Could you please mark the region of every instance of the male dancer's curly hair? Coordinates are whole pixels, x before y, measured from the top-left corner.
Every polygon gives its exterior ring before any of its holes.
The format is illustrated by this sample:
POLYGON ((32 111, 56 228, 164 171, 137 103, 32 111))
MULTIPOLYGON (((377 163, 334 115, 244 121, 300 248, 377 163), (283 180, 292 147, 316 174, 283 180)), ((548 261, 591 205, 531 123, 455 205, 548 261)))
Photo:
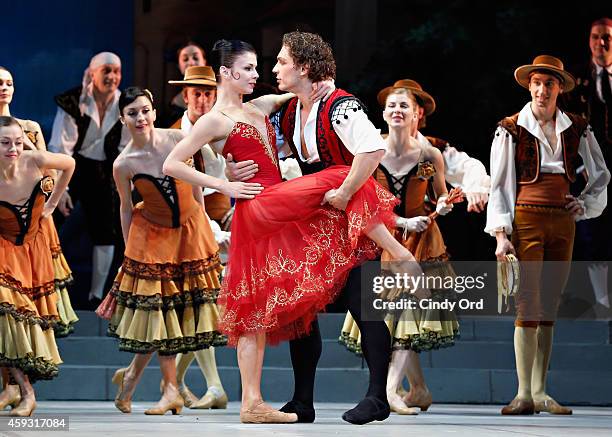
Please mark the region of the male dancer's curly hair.
POLYGON ((291 56, 296 66, 308 66, 308 78, 314 82, 330 79, 335 79, 336 73, 336 65, 330 45, 322 39, 322 37, 316 34, 296 31, 283 35, 282 44, 288 48, 291 56))

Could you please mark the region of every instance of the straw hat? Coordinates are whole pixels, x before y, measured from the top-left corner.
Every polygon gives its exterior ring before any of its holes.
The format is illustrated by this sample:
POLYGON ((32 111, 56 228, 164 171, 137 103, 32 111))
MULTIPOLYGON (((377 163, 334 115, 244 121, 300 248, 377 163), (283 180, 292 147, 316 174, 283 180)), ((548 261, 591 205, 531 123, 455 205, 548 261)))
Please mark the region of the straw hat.
POLYGON ((388 95, 395 89, 407 89, 419 98, 423 104, 426 117, 435 111, 436 105, 435 101, 431 95, 424 91, 419 83, 410 79, 403 79, 395 82, 393 86, 387 87, 382 90, 378 93, 377 99, 380 105, 384 107, 388 95))
POLYGON ((187 86, 206 86, 215 87, 217 86, 216 77, 213 70, 210 66, 192 66, 185 69, 184 79, 175 81, 174 80, 168 81, 169 84, 187 86))
POLYGON ((529 89, 529 77, 530 73, 541 70, 550 72, 554 76, 559 77, 562 81, 564 92, 570 92, 575 86, 575 79, 570 73, 564 70, 564 66, 561 60, 555 57, 547 55, 540 55, 533 59, 532 64, 520 66, 515 70, 514 75, 517 82, 525 88, 529 89))

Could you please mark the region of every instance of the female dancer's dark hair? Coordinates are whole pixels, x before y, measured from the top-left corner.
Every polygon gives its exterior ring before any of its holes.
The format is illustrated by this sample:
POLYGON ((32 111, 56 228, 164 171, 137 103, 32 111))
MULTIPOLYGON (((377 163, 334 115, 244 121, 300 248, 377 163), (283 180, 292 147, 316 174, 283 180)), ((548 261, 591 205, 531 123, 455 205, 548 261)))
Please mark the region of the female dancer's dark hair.
POLYGON ((121 93, 118 104, 121 115, 123 113, 123 109, 128 105, 132 103, 139 97, 143 96, 147 98, 153 106, 153 97, 151 93, 148 89, 135 86, 126 88, 122 93, 121 93))
POLYGON ((218 72, 221 66, 224 66, 228 68, 232 67, 237 57, 244 53, 250 52, 251 53, 256 53, 254 47, 249 43, 239 40, 226 40, 222 39, 215 42, 211 54, 211 65, 215 72, 218 72))

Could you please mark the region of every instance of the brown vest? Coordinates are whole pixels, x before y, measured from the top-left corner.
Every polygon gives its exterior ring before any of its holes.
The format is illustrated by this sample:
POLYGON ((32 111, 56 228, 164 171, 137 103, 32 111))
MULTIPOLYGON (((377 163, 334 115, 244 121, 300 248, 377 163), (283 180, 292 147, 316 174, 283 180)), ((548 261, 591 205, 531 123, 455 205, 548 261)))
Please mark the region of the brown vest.
MULTIPOLYGON (((538 139, 531 134, 523 127, 517 124, 519 114, 518 113, 506 118, 499 122, 499 126, 503 127, 513 138, 516 147, 515 158, 516 177, 518 185, 532 184, 538 181, 540 174, 540 155, 538 139)), ((580 164, 580 159, 578 155, 578 150, 581 136, 585 134, 587 123, 582 117, 569 113, 565 113, 570 119, 573 124, 561 134, 565 174, 570 182, 574 182, 576 178, 576 169, 580 164)), ((499 131, 496 135, 500 135, 499 131)))

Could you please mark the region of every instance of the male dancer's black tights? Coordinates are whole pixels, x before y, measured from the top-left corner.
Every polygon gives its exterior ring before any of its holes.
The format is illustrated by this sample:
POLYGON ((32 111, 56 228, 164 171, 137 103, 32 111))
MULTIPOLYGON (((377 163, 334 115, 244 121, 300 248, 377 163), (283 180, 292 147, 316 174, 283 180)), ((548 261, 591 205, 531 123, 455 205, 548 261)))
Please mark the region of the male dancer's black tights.
MULTIPOLYGON (((384 321, 363 321, 361 315, 361 268, 354 268, 349 275, 347 283, 339 299, 346 302, 349 310, 361 331, 361 346, 370 374, 369 387, 366 396, 374 396, 386 402, 386 382, 391 353, 391 344, 390 333, 384 321)), ((316 367, 320 357, 322 348, 321 336, 318 322, 316 319, 312 325, 312 330, 309 336, 290 341, 290 351, 294 374, 294 395, 293 400, 298 401, 308 407, 312 407, 316 367)))

